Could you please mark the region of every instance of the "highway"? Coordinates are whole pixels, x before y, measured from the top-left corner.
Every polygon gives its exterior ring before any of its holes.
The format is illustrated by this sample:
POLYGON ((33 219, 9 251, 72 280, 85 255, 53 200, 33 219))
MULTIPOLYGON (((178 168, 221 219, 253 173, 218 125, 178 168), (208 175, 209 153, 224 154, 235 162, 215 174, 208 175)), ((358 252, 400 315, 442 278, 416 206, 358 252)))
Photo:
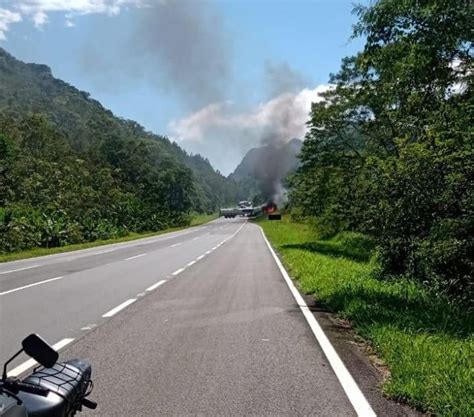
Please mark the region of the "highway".
MULTIPOLYGON (((292 293, 258 226, 241 219, 220 219, 205 225, 145 239, 37 258, 0 264, 0 352, 2 359, 11 356, 18 348, 23 337, 32 332, 39 334, 61 351, 61 358, 80 357, 92 361, 95 388, 91 398, 99 403, 98 409, 80 414, 90 416, 233 415, 304 415, 327 416, 375 415, 362 395, 342 377, 302 313, 301 303, 292 293)), ((31 366, 22 356, 10 366, 10 375, 19 375, 31 366)))

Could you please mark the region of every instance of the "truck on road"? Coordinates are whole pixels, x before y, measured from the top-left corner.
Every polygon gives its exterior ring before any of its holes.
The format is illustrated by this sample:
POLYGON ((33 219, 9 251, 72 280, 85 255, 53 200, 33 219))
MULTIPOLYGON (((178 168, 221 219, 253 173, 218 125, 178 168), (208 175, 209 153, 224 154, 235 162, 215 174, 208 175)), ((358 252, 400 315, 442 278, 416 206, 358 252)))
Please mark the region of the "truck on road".
POLYGON ((225 217, 226 218, 234 218, 234 217, 242 215, 242 213, 241 209, 237 207, 232 207, 234 208, 224 208, 220 209, 220 215, 225 217))

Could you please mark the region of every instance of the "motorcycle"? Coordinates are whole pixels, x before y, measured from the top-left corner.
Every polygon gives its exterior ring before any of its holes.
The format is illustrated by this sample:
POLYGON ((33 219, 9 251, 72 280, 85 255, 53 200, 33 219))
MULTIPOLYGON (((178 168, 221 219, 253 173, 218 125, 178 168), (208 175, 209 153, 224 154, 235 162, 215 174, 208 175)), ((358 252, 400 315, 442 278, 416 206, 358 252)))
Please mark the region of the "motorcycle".
POLYGON ((91 365, 86 361, 75 359, 62 362, 58 362, 59 355, 46 341, 36 334, 31 334, 22 341, 22 348, 4 364, 2 377, 0 383, 0 417, 72 417, 84 407, 92 409, 97 408, 97 403, 86 398, 92 392, 93 384, 91 378, 91 365), (32 374, 22 379, 7 376, 7 365, 23 352, 24 352, 40 364, 35 368, 32 374))

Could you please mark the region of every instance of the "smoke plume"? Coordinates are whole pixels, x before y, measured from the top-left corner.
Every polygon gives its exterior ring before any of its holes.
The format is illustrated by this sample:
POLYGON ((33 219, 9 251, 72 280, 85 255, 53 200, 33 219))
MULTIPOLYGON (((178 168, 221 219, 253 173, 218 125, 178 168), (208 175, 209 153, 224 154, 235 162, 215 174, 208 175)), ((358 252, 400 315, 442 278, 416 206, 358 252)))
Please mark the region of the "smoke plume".
POLYGON ((267 98, 273 98, 284 93, 292 93, 294 94, 300 91, 309 84, 307 77, 291 68, 288 63, 284 62, 280 63, 275 63, 266 59, 264 66, 264 82, 267 98))
POLYGON ((255 176, 260 186, 263 198, 282 206, 286 201, 286 190, 281 182, 288 173, 288 161, 290 148, 285 146, 292 138, 295 132, 301 129, 299 117, 295 117, 295 111, 298 107, 296 101, 298 97, 295 93, 303 88, 309 82, 303 75, 295 71, 286 63, 277 64, 265 62, 265 83, 268 95, 280 97, 271 108, 271 113, 268 117, 272 122, 263 129, 260 139, 260 146, 265 146, 265 153, 256 163, 254 169, 255 176))
MULTIPOLYGON (((172 93, 188 108, 193 110, 213 102, 224 100, 231 75, 232 43, 223 26, 222 18, 217 14, 210 3, 190 0, 154 0, 146 2, 148 6, 136 11, 133 26, 120 35, 119 39, 108 39, 108 43, 117 44, 115 48, 104 48, 95 42, 89 42, 82 55, 82 65, 89 75, 100 77, 95 80, 107 90, 110 83, 106 74, 113 74, 115 79, 119 75, 123 83, 135 83, 137 79, 144 81, 147 86, 172 93)), ((101 32, 99 37, 103 39, 107 34, 101 32)))
POLYGON ((180 94, 184 101, 192 105, 214 102, 222 99, 230 73, 230 43, 222 27, 222 23, 219 17, 213 14, 207 3, 190 0, 172 0, 163 3, 145 13, 143 18, 139 24, 133 37, 133 51, 147 61, 156 72, 163 75, 158 81, 175 90, 179 90, 180 94))

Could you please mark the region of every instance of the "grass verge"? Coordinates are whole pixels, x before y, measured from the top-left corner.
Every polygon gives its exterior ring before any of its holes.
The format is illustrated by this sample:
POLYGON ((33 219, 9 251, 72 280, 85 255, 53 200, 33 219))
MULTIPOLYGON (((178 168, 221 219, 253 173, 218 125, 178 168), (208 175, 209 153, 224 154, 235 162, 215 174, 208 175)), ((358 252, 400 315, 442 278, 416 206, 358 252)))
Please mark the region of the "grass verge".
POLYGON ((205 215, 207 214, 200 214, 192 217, 190 225, 181 227, 171 228, 156 232, 130 233, 127 235, 122 237, 104 240, 100 240, 51 248, 35 248, 23 251, 4 254, 0 255, 0 262, 5 262, 18 260, 41 256, 67 252, 90 248, 110 244, 130 241, 153 236, 157 236, 162 234, 180 230, 190 227, 197 226, 218 218, 218 214, 205 215))
POLYGON ((390 370, 390 376, 384 384, 383 389, 388 396, 408 403, 418 408, 444 416, 474 416, 474 351, 473 320, 464 312, 443 300, 429 294, 419 285, 409 280, 383 280, 375 278, 376 263, 372 256, 375 244, 364 235, 352 233, 342 233, 330 240, 316 240, 314 231, 309 225, 290 222, 287 216, 280 222, 258 221, 288 270, 304 293, 313 294, 318 301, 335 311, 340 317, 350 320, 357 332, 369 342, 380 358, 384 360, 390 370))

